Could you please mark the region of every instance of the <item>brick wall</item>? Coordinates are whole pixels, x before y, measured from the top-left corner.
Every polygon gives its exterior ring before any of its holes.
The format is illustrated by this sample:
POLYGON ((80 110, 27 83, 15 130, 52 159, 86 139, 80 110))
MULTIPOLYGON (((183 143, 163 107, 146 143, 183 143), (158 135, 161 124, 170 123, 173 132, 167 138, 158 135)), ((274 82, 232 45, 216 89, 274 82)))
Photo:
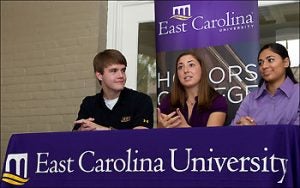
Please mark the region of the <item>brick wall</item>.
POLYGON ((62 131, 70 131, 78 112, 80 103, 84 96, 94 94, 98 87, 94 77, 92 66, 92 60, 97 51, 105 49, 106 43, 106 33, 107 1, 92 1, 88 2, 78 1, 53 2, 35 1, 29 2, 23 1, 1 1, 1 171, 8 141, 12 133, 35 132, 62 131))

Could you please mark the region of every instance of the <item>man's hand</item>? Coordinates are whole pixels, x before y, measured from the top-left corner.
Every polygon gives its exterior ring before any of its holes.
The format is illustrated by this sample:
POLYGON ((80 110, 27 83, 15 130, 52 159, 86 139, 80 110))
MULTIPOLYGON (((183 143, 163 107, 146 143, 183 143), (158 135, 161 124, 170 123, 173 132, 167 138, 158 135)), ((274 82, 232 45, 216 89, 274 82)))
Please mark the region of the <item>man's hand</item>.
POLYGON ((105 130, 111 130, 111 129, 97 124, 93 122, 94 120, 94 118, 90 118, 86 119, 81 119, 74 122, 74 124, 79 124, 81 125, 78 130, 79 131, 88 131, 105 130))
POLYGON ((132 129, 149 129, 147 127, 143 126, 137 126, 132 129))

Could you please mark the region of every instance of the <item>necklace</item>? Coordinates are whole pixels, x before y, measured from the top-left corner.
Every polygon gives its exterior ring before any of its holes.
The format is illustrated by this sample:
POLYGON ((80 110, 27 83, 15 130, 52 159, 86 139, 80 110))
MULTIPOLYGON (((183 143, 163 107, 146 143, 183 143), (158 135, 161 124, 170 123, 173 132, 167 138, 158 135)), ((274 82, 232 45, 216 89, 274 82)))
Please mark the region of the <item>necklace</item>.
POLYGON ((192 101, 192 102, 188 100, 187 99, 187 103, 192 106, 194 106, 195 102, 196 101, 192 101))

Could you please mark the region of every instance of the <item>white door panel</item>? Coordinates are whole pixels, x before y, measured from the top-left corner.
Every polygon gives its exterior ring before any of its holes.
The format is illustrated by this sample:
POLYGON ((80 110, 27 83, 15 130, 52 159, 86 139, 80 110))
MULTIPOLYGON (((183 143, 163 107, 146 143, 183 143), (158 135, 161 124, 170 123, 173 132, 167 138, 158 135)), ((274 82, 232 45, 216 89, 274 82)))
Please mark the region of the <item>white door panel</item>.
POLYGON ((121 51, 127 59, 128 65, 126 73, 127 73, 127 81, 126 86, 133 89, 137 89, 137 72, 138 40, 138 29, 139 23, 148 22, 154 22, 154 1, 108 1, 108 12, 107 35, 107 48, 113 48, 121 51))

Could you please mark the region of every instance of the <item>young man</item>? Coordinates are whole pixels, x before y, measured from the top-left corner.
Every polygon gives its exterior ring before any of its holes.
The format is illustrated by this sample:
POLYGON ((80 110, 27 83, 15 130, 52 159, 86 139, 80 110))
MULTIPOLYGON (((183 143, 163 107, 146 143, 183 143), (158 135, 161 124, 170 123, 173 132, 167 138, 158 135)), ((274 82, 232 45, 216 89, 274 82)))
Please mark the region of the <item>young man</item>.
POLYGON ((151 98, 145 94, 125 87, 126 79, 125 70, 126 72, 127 62, 122 53, 117 50, 111 49, 107 49, 97 54, 93 61, 94 71, 97 79, 102 87, 101 92, 93 96, 89 96, 84 98, 80 107, 77 119, 74 123, 74 127, 73 130, 84 131, 102 130, 121 129, 138 129, 153 128, 153 106, 151 98))

